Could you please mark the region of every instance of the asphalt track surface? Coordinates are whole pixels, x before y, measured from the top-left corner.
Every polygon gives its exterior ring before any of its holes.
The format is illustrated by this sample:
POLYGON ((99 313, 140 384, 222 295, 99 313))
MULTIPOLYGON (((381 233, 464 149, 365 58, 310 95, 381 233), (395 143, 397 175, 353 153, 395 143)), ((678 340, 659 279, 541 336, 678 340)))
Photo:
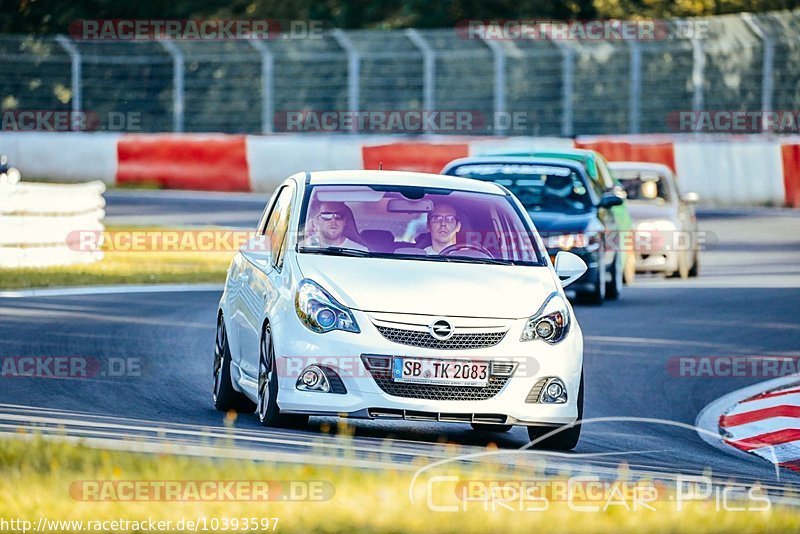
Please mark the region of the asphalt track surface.
MULTIPOLYGON (((368 468, 389 464, 407 466, 420 457, 430 461, 450 457, 457 453, 481 453, 493 442, 503 454, 528 444, 525 428, 516 427, 506 434, 476 432, 464 424, 350 421, 352 436, 337 433, 337 419, 313 418, 304 430, 264 429, 255 416, 241 415, 229 426, 211 404, 211 359, 216 307, 221 289, 188 291, 0 298, 0 356, 81 356, 104 362, 116 357, 141 362, 140 376, 68 379, 0 377, 0 432, 30 430, 138 445, 168 443, 189 454, 208 454, 209 446, 239 457, 332 463, 345 459, 368 468)), ((695 430, 665 423, 612 420, 617 417, 657 419, 692 426, 705 405, 732 391, 768 378, 693 378, 676 376, 667 369, 672 358, 686 356, 800 355, 800 214, 785 209, 701 210, 700 229, 708 233, 708 249, 703 253, 700 279, 684 281, 645 276, 626 289, 621 300, 598 307, 574 306, 585 335, 585 418, 612 418, 584 426, 580 443, 572 454, 527 453, 527 458, 577 470, 613 473, 621 461, 637 471, 669 474, 707 474, 743 482, 778 483, 775 468, 765 461, 704 442, 695 430)), ((107 196, 108 223, 253 225, 262 211, 265 196, 145 192, 110 192, 107 196)), ((800 485, 800 475, 782 470, 779 483, 800 485)))

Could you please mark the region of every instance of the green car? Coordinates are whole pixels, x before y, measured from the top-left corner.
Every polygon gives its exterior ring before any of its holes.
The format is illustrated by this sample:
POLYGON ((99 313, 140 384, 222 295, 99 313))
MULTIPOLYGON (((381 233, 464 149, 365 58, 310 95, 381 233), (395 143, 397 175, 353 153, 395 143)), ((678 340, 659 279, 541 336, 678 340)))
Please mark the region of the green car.
MULTIPOLYGON (((569 148, 553 148, 541 150, 496 154, 497 155, 521 157, 538 157, 564 159, 579 162, 585 169, 600 196, 604 193, 613 192, 625 200, 626 196, 621 182, 613 177, 606 160, 599 152, 593 150, 569 148)), ((620 234, 614 241, 619 247, 622 253, 623 263, 623 279, 626 284, 630 284, 634 281, 636 272, 636 255, 632 249, 633 237, 633 224, 626 201, 620 205, 610 208, 620 234)))

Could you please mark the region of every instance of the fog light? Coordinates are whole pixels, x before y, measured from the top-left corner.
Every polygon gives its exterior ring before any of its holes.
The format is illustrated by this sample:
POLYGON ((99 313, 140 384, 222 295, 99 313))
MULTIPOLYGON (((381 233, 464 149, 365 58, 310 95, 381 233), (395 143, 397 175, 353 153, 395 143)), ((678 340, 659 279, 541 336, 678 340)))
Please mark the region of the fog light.
POLYGON ((320 380, 320 376, 316 370, 311 369, 302 374, 302 381, 306 386, 311 388, 315 386, 320 380))
POLYGON ((563 389, 560 384, 556 382, 552 382, 547 388, 547 394, 551 397, 555 398, 559 398, 563 393, 563 389))
POLYGON ((297 381, 296 385, 297 389, 305 391, 329 392, 331 388, 327 377, 322 369, 316 365, 311 365, 302 371, 297 381))
POLYGON ((561 379, 554 377, 548 380, 540 396, 540 403, 556 403, 561 404, 567 402, 567 398, 566 387, 561 379))

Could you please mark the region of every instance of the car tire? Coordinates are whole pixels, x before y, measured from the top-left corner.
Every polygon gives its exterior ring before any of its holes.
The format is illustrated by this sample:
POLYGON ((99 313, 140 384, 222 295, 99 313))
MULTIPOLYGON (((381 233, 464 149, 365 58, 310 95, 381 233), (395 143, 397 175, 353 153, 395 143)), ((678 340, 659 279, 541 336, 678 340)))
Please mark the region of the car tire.
MULTIPOLYGON (((533 441, 546 434, 560 428, 561 430, 555 434, 541 441, 537 442, 534 446, 538 448, 562 450, 571 450, 575 448, 579 442, 582 424, 574 424, 560 427, 548 427, 528 426, 528 431, 529 439, 533 441)), ((584 383, 583 374, 581 374, 577 404, 578 413, 577 417, 577 421, 582 421, 583 417, 584 391, 584 383)))
POLYGON ((595 288, 591 291, 583 292, 576 292, 576 296, 579 302, 594 305, 602 305, 605 299, 606 290, 605 273, 605 268, 596 268, 596 277, 593 284, 595 288))
POLYGON ((510 431, 513 425, 508 425, 477 423, 470 423, 471 427, 476 431, 485 432, 497 432, 501 433, 510 431))
POLYGON ((622 256, 617 252, 612 269, 612 280, 606 284, 606 299, 611 300, 617 300, 621 297, 623 289, 623 273, 622 256))
POLYGON ((689 279, 689 258, 687 258, 685 254, 682 257, 684 258, 682 262, 680 258, 678 258, 678 270, 674 275, 683 280, 689 279))
POLYGON ((256 412, 262 426, 273 427, 277 426, 298 428, 306 425, 308 421, 308 415, 292 414, 281 414, 277 401, 278 388, 277 367, 270 325, 266 323, 262 333, 259 354, 258 380, 256 412))
POLYGON ((694 256, 692 266, 687 273, 690 278, 695 278, 699 276, 699 254, 695 253, 694 256))
POLYGON ((212 368, 213 385, 212 398, 215 409, 219 411, 233 411, 252 414, 255 409, 255 404, 243 394, 234 389, 231 378, 231 358, 225 325, 221 314, 218 320, 212 368))
POLYGON ((623 271, 623 283, 626 285, 632 285, 635 280, 637 271, 636 270, 636 260, 635 256, 633 252, 629 252, 626 256, 625 263, 623 271))

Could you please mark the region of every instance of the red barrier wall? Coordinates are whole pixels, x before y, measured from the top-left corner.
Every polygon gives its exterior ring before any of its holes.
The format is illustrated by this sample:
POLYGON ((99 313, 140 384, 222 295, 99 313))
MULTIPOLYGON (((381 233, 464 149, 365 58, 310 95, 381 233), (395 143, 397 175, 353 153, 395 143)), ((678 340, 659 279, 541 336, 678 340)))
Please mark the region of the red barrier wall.
POLYGON ((577 139, 575 143, 576 148, 593 149, 603 154, 608 161, 640 161, 663 164, 669 166, 675 173, 676 169, 673 142, 655 143, 640 143, 610 140, 603 140, 582 142, 577 139))
POLYGON ((420 172, 437 173, 448 163, 454 159, 469 156, 469 144, 440 144, 405 142, 404 143, 393 143, 384 145, 362 146, 364 169, 378 169, 381 163, 384 170, 398 170, 420 172))
POLYGON ((783 173, 785 189, 785 200, 786 206, 796 208, 800 207, 800 144, 786 144, 781 146, 782 152, 783 173))
POLYGON ((228 191, 250 191, 249 176, 246 154, 245 136, 229 135, 161 135, 145 134, 120 136, 117 148, 118 155, 117 184, 155 183, 165 188, 228 191))

